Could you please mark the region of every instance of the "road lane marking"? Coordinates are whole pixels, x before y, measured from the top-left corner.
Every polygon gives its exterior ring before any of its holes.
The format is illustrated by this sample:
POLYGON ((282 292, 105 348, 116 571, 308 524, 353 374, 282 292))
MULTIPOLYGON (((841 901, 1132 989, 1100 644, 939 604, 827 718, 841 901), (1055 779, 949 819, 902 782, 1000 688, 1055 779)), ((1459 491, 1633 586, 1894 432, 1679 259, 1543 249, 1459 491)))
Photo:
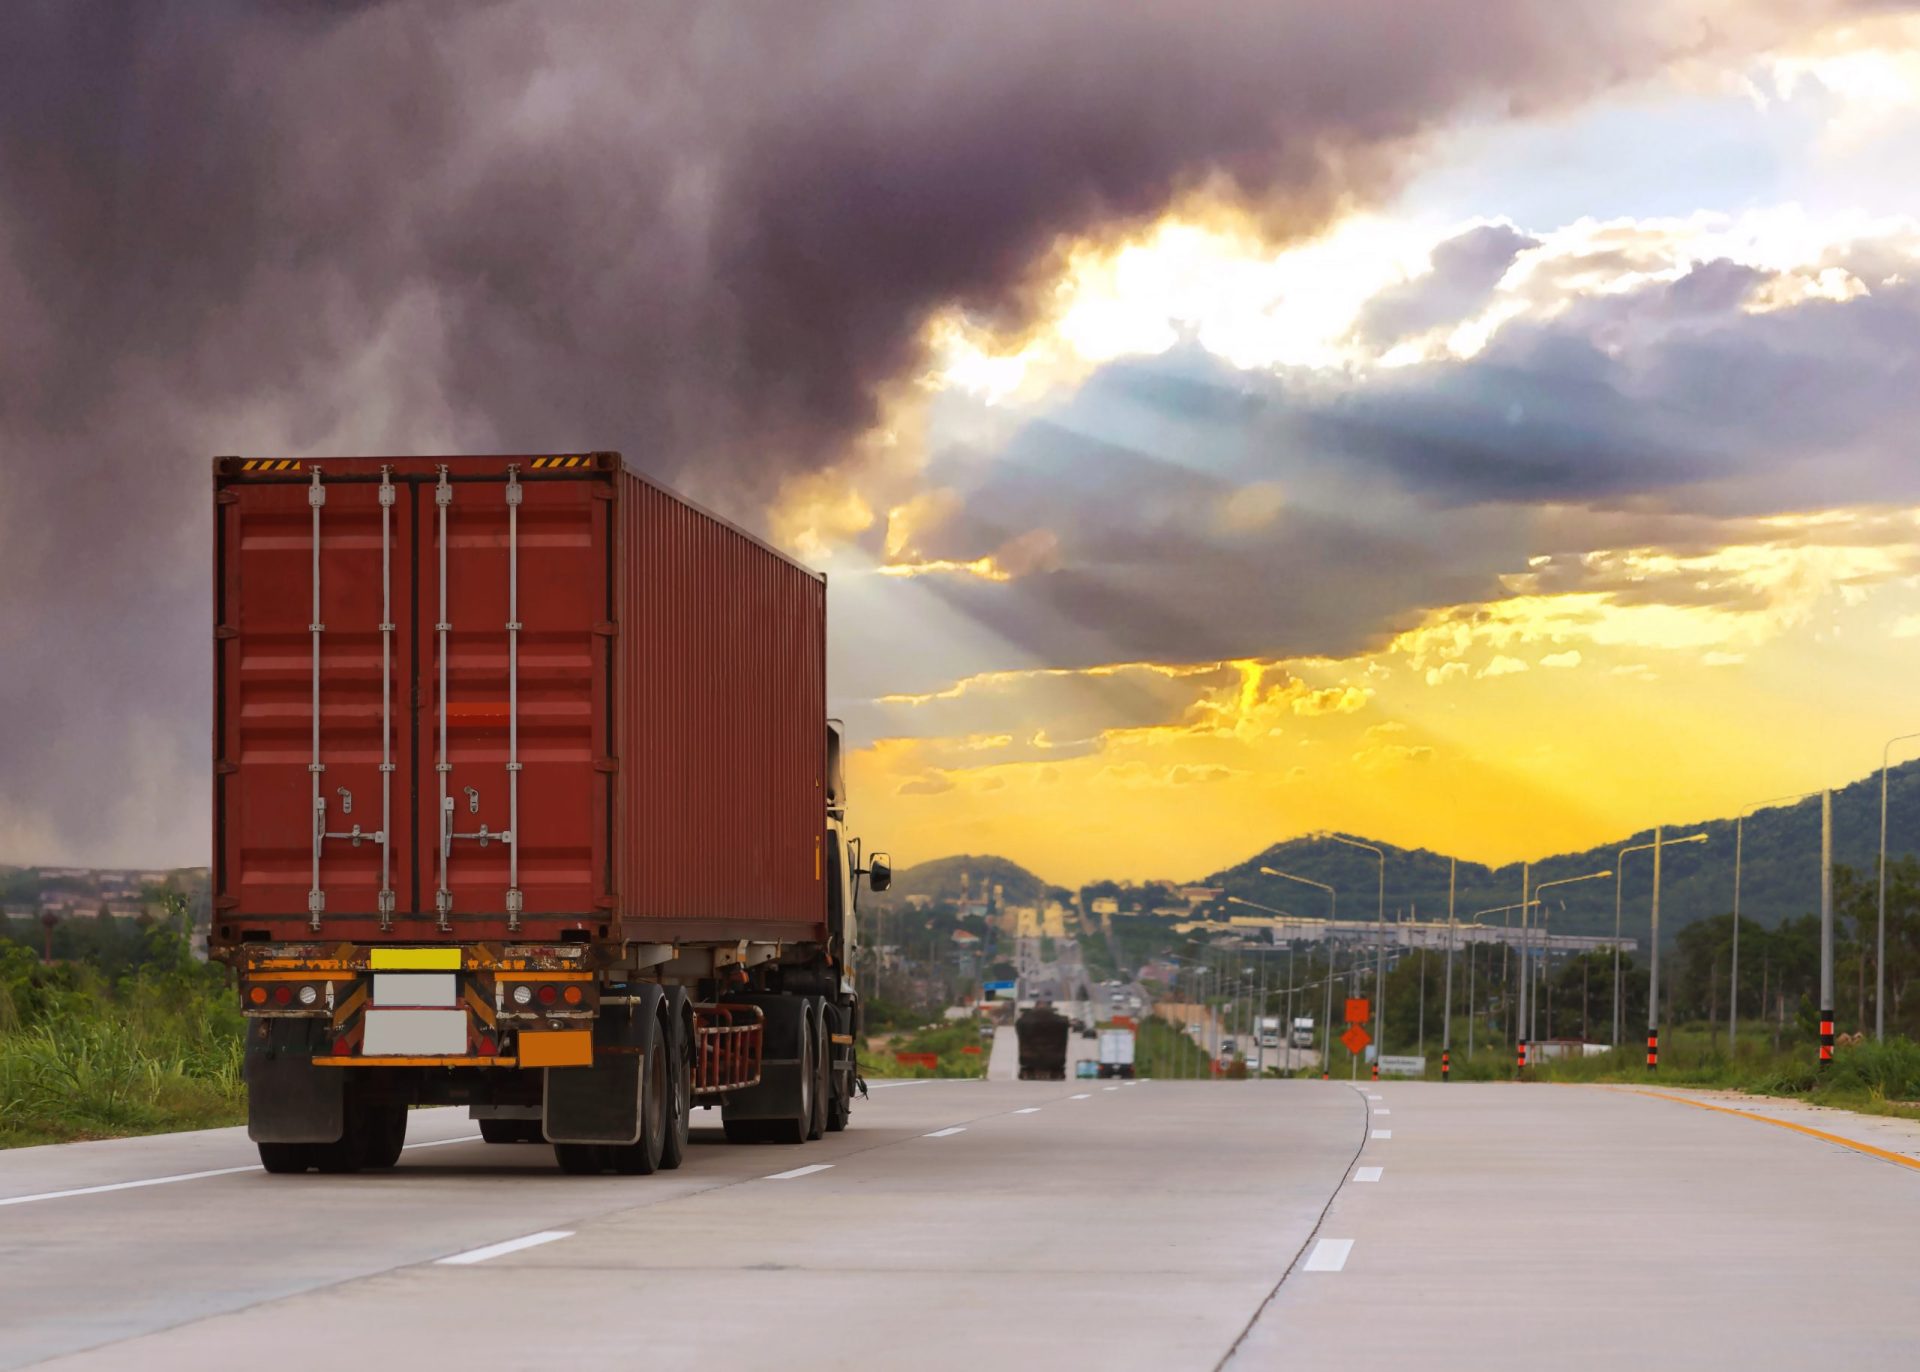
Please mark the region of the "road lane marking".
POLYGON ((1375 1107, 1371 1113, 1377 1116, 1391 1115, 1390 1109, 1383 1107, 1375 1107))
POLYGON ((1075 1100, 1083 1100, 1090 1099, 1090 1093, 1081 1093, 1070 1096, 1070 1099, 1075 1100))
POLYGON ((1013 1111, 1014 1114, 1025 1114, 1038 1113, 1041 1107, 1027 1107, 1013 1111))
POLYGON ((1776 1126, 1844 1147, 1909 1168, 1920 1170, 1920 1160, 1829 1132, 1747 1111, 1716 1105, 1655 1091, 1627 1088, 1635 1093, 1652 1098, 1670 1101, 1776 1126))
POLYGON ((1120 1088, 1116 1086, 1110 1086, 1101 1089, 1108 1092, 1116 1091, 1120 1088))
POLYGON ((436 1260, 436 1265, 470 1265, 486 1261, 499 1256, 571 1237, 574 1231, 542 1231, 533 1234, 467 1251, 436 1260))
POLYGON ((1390 1140, 1393 1132, 1389 1129, 1376 1129, 1371 1131, 1371 1138, 1379 1140, 1390 1140))
POLYGON ((1 1207, 55 1199, 120 1191, 262 1170, 259 1164, 196 1172, 17 1196, 0 1198, 1 1207))
POLYGON ((1383 1099, 1382 1095, 1368 1093, 1366 1098, 1372 1101, 1378 1101, 1383 1099))
POLYGON ((1383 1172, 1383 1167, 1372 1166, 1374 1167, 1361 1167, 1355 1170, 1354 1178, 1356 1182, 1379 1182, 1383 1172))
POLYGON ((798 1178, 831 1169, 834 1164, 812 1164, 765 1176, 764 1180, 785 1180, 798 1178))
POLYGON ((928 1138, 943 1138, 965 1132, 965 1126, 953 1126, 929 1133, 922 1136, 928 1138))
MULTIPOLYGON (((264 1171, 259 1163, 179 1174, 9 1197, 0 1197, 0 1207, 57 1199, 121 1191, 229 1175, 264 1171)), ((450 1139, 426 1141, 404 1145, 407 1150, 480 1140, 481 1135, 476 1134, 450 1139)))
POLYGON ((1353 1239, 1323 1239, 1318 1240, 1313 1251, 1309 1256, 1304 1266, 1304 1271, 1317 1272, 1339 1272, 1343 1269, 1353 1246, 1353 1239))

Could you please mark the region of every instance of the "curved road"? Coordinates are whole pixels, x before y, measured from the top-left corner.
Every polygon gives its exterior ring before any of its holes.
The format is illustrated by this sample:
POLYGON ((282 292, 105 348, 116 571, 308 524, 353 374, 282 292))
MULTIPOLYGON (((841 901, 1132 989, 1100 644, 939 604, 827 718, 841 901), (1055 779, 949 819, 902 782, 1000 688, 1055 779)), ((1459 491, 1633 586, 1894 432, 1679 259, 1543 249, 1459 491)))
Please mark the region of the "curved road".
POLYGON ((1174 1369, 1536 1367, 1906 1365, 1920 1340, 1909 1284, 1920 1246, 1920 1127, 1823 1115, 1814 1127, 1861 1138, 1873 1152, 1744 1116, 1613 1089, 1417 1083, 927 1082, 880 1085, 847 1132, 801 1148, 724 1146, 709 1129, 684 1170, 650 1178, 564 1177, 541 1146, 483 1146, 456 1110, 415 1112, 411 1147, 392 1174, 267 1178, 239 1130, 0 1152, 0 1367, 188 1369, 273 1365, 553 1367, 664 1358, 715 1366, 1174 1369))

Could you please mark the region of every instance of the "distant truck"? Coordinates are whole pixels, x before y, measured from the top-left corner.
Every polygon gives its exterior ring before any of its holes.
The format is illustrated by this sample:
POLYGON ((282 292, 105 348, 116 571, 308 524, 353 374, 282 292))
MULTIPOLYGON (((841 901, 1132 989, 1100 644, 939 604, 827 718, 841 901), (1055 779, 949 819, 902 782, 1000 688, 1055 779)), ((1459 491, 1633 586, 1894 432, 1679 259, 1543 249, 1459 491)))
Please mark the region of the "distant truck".
POLYGON ((1015 1021, 1019 1066, 1019 1080, 1065 1080, 1070 1021, 1045 1002, 1025 1010, 1015 1021))
POLYGON ((1264 1016, 1259 1019, 1258 1030, 1258 1043, 1263 1048, 1277 1048, 1281 1046, 1280 1040, 1281 1020, 1276 1016, 1264 1016))
POLYGON ((845 1127, 858 1089, 855 890, 887 888, 889 864, 849 835, 838 726, 827 718, 825 579, 639 474, 613 452, 491 457, 218 458, 213 478, 212 956, 232 970, 244 1015, 249 1134, 271 1174, 393 1167, 414 1105, 464 1105, 489 1143, 545 1140, 565 1172, 644 1174, 683 1163, 692 1108, 718 1105, 727 1141, 799 1143, 845 1127))
POLYGON ((1291 1042, 1294 1048, 1310 1048, 1314 1045, 1315 1029, 1315 1021, 1309 1017, 1294 1018, 1292 1025, 1291 1042))
POLYGON ((1136 1035, 1133 1029, 1115 1028, 1101 1031, 1098 1046, 1098 1075, 1102 1078, 1133 1078, 1135 1074, 1136 1035))

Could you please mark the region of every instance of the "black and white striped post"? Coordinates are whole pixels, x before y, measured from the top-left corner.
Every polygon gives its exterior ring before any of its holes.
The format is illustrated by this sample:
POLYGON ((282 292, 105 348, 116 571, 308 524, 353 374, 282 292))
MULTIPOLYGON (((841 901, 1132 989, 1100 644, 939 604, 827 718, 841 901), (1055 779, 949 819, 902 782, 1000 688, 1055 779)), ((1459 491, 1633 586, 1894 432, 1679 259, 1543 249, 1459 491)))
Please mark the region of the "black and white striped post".
POLYGON ((1823 1070, 1831 1064, 1834 1044, 1834 996, 1833 973, 1834 933, 1832 879, 1832 797, 1830 789, 1821 792, 1821 870, 1820 1025, 1819 1064, 1823 1070))

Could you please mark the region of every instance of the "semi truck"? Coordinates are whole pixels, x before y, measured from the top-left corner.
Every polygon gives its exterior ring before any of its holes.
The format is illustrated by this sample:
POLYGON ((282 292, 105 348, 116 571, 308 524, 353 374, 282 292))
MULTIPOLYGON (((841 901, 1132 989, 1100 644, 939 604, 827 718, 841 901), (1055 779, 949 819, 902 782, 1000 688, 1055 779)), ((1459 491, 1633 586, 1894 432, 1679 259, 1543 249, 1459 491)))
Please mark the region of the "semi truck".
POLYGON ((1018 1077, 1022 1080, 1065 1080, 1070 1021, 1048 1002, 1040 1002, 1021 1013, 1014 1023, 1018 1048, 1018 1077))
POLYGON ((395 1163, 412 1105, 465 1105, 489 1141, 545 1140, 564 1172, 646 1174, 685 1161, 692 1109, 717 1105, 728 1141, 798 1143, 846 1127, 859 1085, 856 893, 888 888, 891 862, 850 835, 839 726, 825 716, 825 579, 639 473, 614 452, 481 457, 226 457, 215 460, 212 954, 233 969, 245 1017, 248 1130, 269 1173, 341 1172, 395 1163))
POLYGON ((1291 1041, 1293 1048, 1309 1049, 1314 1046, 1315 1034, 1315 1021, 1310 1017, 1297 1017, 1292 1020, 1291 1041))

